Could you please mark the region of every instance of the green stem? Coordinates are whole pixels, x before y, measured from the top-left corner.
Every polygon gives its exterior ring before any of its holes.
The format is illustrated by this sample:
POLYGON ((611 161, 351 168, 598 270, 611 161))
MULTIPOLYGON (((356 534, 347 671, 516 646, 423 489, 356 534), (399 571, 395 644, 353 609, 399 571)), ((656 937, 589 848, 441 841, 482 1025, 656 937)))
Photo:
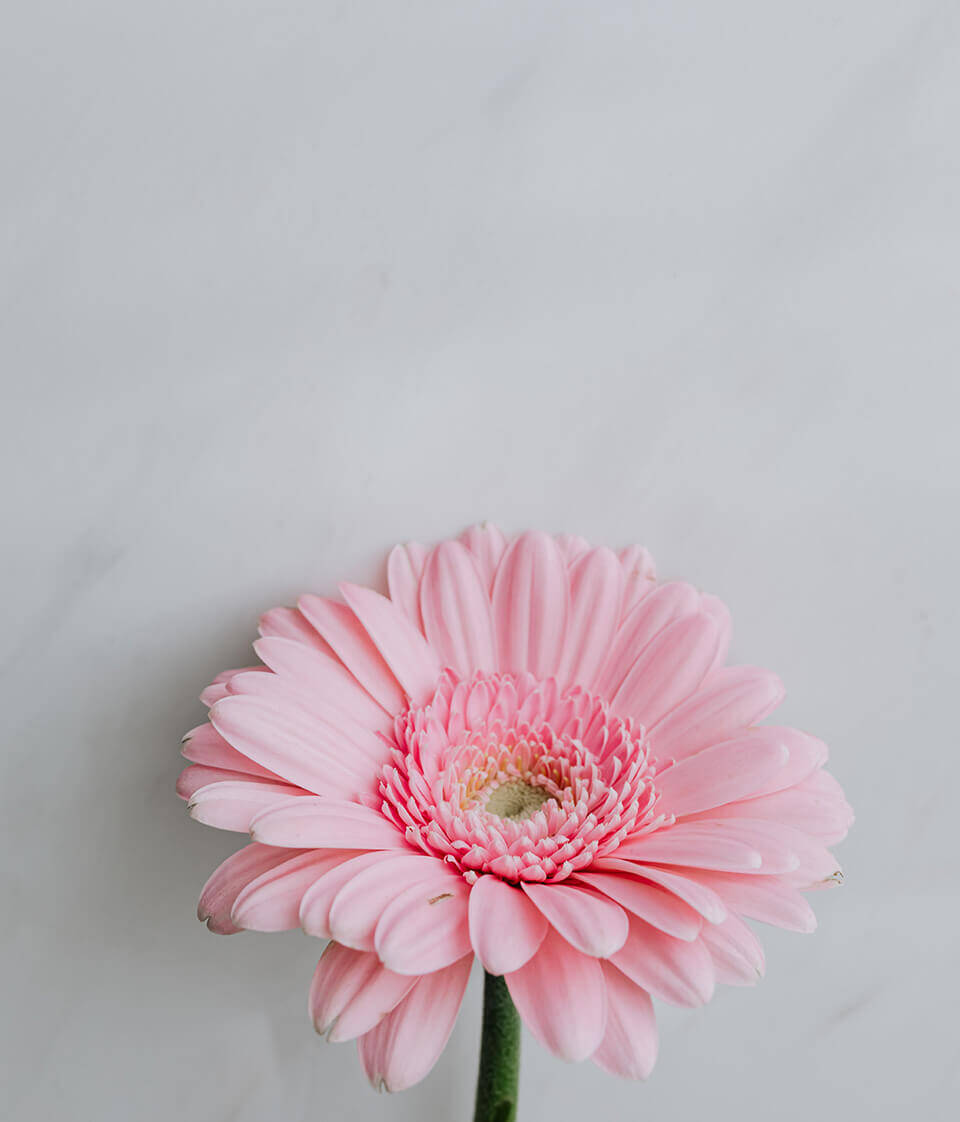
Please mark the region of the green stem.
POLYGON ((481 1046, 474 1122, 515 1122, 517 1111, 517 1095, 521 1028, 520 1019, 503 978, 485 973, 481 1046))

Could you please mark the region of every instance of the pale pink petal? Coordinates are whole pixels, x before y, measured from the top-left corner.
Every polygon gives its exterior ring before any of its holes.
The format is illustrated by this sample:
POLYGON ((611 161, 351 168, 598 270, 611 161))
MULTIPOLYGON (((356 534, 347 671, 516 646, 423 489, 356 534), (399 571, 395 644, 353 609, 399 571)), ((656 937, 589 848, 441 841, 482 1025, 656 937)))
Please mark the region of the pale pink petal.
POLYGON ((816 918, 805 898, 781 876, 754 876, 696 870, 689 870, 685 875, 716 892, 732 912, 779 927, 803 933, 810 933, 816 929, 816 918))
MULTIPOLYGON (((327 872, 307 890, 301 900, 299 912, 300 924, 306 934, 320 938, 330 938, 329 915, 333 901, 345 885, 362 872, 383 862, 391 860, 396 854, 396 850, 367 852, 354 856, 327 872)), ((409 851, 411 857, 414 851, 409 851)))
POLYGON ((567 566, 571 567, 591 549, 590 543, 582 536, 570 534, 560 534, 555 536, 555 540, 567 566))
POLYGON ((181 753, 187 759, 194 763, 221 769, 243 772, 264 778, 277 780, 281 777, 257 764, 231 746, 216 730, 211 724, 205 723, 190 731, 183 739, 181 753))
POLYGON ((253 646, 259 657, 281 678, 303 691, 306 696, 318 697, 354 720, 372 729, 387 732, 392 726, 392 718, 360 685, 353 676, 337 659, 290 639, 269 637, 256 641, 253 646))
POLYGON ((642 599, 622 620, 616 632, 604 667, 595 686, 605 697, 613 697, 637 659, 655 638, 669 625, 695 613, 700 603, 700 595, 691 585, 680 582, 671 582, 661 586, 642 599))
POLYGON ((626 619, 637 603, 656 588, 656 572, 653 558, 647 550, 637 544, 618 551, 618 557, 625 577, 623 601, 621 611, 621 619, 626 619))
POLYGON ((575 562, 570 571, 570 608, 562 655, 556 674, 559 681, 591 689, 601 668, 609 654, 612 638, 618 621, 623 590, 622 569, 615 554, 607 548, 598 548, 586 553, 575 562))
POLYGON ((300 597, 298 605, 303 614, 362 686, 387 712, 396 713, 407 706, 403 691, 378 650, 353 612, 346 605, 318 596, 308 594, 300 597))
POLYGON ((700 940, 686 941, 675 939, 634 916, 630 922, 630 932, 623 948, 612 957, 612 963, 638 985, 672 1004, 694 1007, 706 1003, 713 995, 715 974, 710 954, 700 940))
POLYGON ((603 1040, 592 1057, 593 1061, 608 1073, 626 1078, 642 1080, 648 1078, 656 1061, 658 1046, 658 1034, 654 1009, 649 995, 609 962, 601 963, 607 993, 607 1018, 603 1040))
POLYGON ((793 728, 780 726, 764 726, 753 730, 753 734, 778 743, 788 750, 788 760, 785 767, 751 794, 755 797, 771 793, 798 785, 810 777, 827 762, 829 752, 826 743, 809 734, 793 728))
POLYGON ((299 926, 299 908, 304 893, 325 873, 341 864, 355 854, 350 851, 309 851, 295 856, 255 878, 238 895, 233 905, 232 920, 239 928, 266 932, 290 930, 299 926))
POLYGON ((727 909, 720 897, 712 890, 676 872, 651 866, 643 866, 636 862, 613 857, 596 860, 590 869, 639 876, 667 890, 687 904, 710 922, 717 923, 726 918, 727 909))
POLYGON ((252 881, 274 867, 285 863, 297 855, 288 849, 271 847, 254 843, 247 845, 221 863, 202 888, 198 906, 198 918, 206 923, 210 930, 220 934, 231 934, 242 930, 231 921, 232 908, 239 893, 252 881))
POLYGON ((786 768, 790 753, 782 738, 768 729, 762 728, 746 732, 738 738, 720 743, 683 759, 657 775, 657 788, 660 794, 662 810, 678 816, 693 814, 754 795, 779 778, 786 768))
POLYGON ((367 1076, 374 1087, 394 1092, 406 1089, 425 1077, 437 1061, 451 1034, 469 977, 473 956, 469 954, 447 968, 418 979, 404 999, 373 1029, 359 1038, 358 1051, 367 1076))
MULTIPOLYGON (((389 743, 381 732, 359 722, 353 717, 312 692, 273 673, 237 675, 230 683, 231 696, 260 698, 270 708, 282 712, 291 712, 310 722, 311 738, 319 749, 337 758, 344 765, 350 767, 359 775, 379 774, 390 753, 389 743)), ((390 724, 386 713, 381 711, 384 722, 390 724)))
POLYGON ((219 781, 198 789, 192 795, 187 807, 188 813, 197 821, 217 828, 240 832, 248 832, 253 821, 261 812, 290 804, 306 797, 299 787, 251 779, 243 781, 219 781))
POLYGON ((426 974, 450 965, 471 950, 468 920, 469 887, 464 879, 437 861, 437 872, 429 879, 401 891, 382 913, 375 930, 375 948, 382 962, 392 970, 402 974, 426 974))
POLYGON ((710 746, 732 738, 771 713, 784 697, 781 680, 772 672, 755 667, 737 666, 716 669, 711 672, 694 695, 675 709, 649 731, 660 759, 682 759, 710 746))
POLYGON ((347 746, 324 735, 324 726, 310 716, 290 707, 281 708, 270 704, 269 699, 250 696, 230 696, 217 703, 211 711, 211 721, 219 733, 242 754, 305 790, 334 797, 350 798, 359 792, 375 791, 378 776, 375 765, 364 756, 344 750, 347 746))
MULTIPOLYGON (((688 819, 664 833, 673 835, 675 831, 683 830, 685 839, 693 840, 694 848, 699 841, 708 846, 714 844, 724 849, 733 844, 742 845, 760 857, 760 866, 736 869, 731 862, 724 870, 719 860, 711 862, 685 861, 674 860, 675 864, 698 864, 702 867, 720 871, 768 874, 793 873, 800 865, 797 842, 806 849, 808 845, 803 835, 778 823, 745 819, 699 817, 694 820, 688 819)), ((661 858, 666 863, 672 863, 665 858, 661 858)))
POLYGON ((575 879, 584 883, 607 895, 628 911, 675 938, 691 941, 697 937, 704 923, 700 914, 676 896, 662 888, 621 872, 588 872, 576 874, 575 879))
POLYGON ((753 985, 763 976, 765 968, 764 955, 760 942, 744 922, 732 914, 720 925, 705 924, 701 937, 713 960, 718 982, 735 985, 753 985))
POLYGON ((584 1060, 595 1051, 602 1041, 606 1020, 606 990, 600 961, 573 948, 555 930, 550 930, 535 955, 520 969, 505 976, 510 995, 524 1023, 540 1043, 562 1059, 572 1061, 584 1060))
POLYGON ((266 668, 260 666, 255 666, 227 670, 222 672, 215 677, 212 683, 201 692, 200 699, 202 703, 209 707, 219 700, 227 695, 229 691, 228 686, 231 679, 239 674, 255 671, 262 671, 266 668))
POLYGON ((628 839, 616 850, 618 856, 644 863, 679 865, 746 873, 761 869, 762 861, 760 853, 728 833, 720 822, 691 822, 662 829, 650 834, 628 839))
POLYGON ((602 958, 609 957, 624 944, 628 930, 627 915, 619 905, 609 898, 593 891, 567 884, 554 884, 548 885, 522 884, 523 891, 565 940, 584 954, 602 958))
POLYGON ((420 613, 419 590, 420 581, 428 553, 427 548, 417 543, 395 546, 389 556, 387 570, 389 596, 417 629, 422 630, 422 622, 420 613))
POLYGON ((319 651, 328 656, 331 650, 297 609, 288 607, 272 608, 261 616, 259 622, 259 632, 262 638, 282 638, 295 641, 319 651))
POLYGON ((719 639, 718 625, 713 617, 700 613, 672 623, 649 644, 633 665, 612 700, 612 706, 649 729, 696 690, 701 683, 714 659, 719 639))
POLYGON ((732 635, 732 618, 728 608, 720 599, 711 595, 704 595, 701 600, 701 610, 712 616, 718 624, 719 640, 713 663, 709 669, 713 670, 724 665, 728 654, 732 635))
POLYGON ((485 587, 488 592, 492 589, 495 574, 507 546, 507 538, 498 527, 487 521, 468 528, 458 539, 470 550, 476 560, 485 587))
POLYGON ((814 773, 792 788, 748 800, 728 804, 707 812, 710 818, 745 818, 771 820, 793 827, 814 837, 825 845, 832 845, 843 839, 853 821, 853 813, 834 777, 822 770, 814 773))
POLYGON ((555 673, 561 654, 566 628, 569 594, 565 564, 556 543, 546 534, 529 532, 521 535, 509 546, 497 571, 493 589, 493 608, 501 670, 517 672, 528 670, 538 677, 545 678, 555 673))
POLYGON ((469 926, 472 945, 485 970, 499 976, 517 970, 529 960, 543 941, 549 926, 548 920, 520 890, 493 876, 482 876, 472 886, 469 899, 469 926))
POLYGON ((254 840, 273 845, 303 848, 368 849, 405 849, 404 836, 379 812, 362 805, 343 800, 312 796, 304 796, 258 815, 251 824, 251 834, 254 840))
MULTIPOLYGON (((180 774, 176 783, 176 793, 182 799, 190 803, 195 792, 206 786, 225 781, 248 781, 252 778, 249 772, 199 765, 193 765, 184 769, 180 774)), ((274 782, 271 778, 266 782, 274 782)))
POLYGON ((407 888, 435 878, 438 867, 437 859, 428 856, 402 852, 357 873, 336 895, 330 907, 328 923, 332 938, 337 942, 356 949, 370 951, 374 950, 374 934, 381 915, 392 901, 407 888))
POLYGON ((316 1031, 333 1043, 353 1039, 370 1031, 401 1001, 417 982, 418 978, 398 975, 384 968, 375 954, 359 951, 331 942, 325 949, 317 965, 310 988, 309 1007, 316 1031))
POLYGON ((370 589, 345 582, 340 590, 348 604, 355 613, 409 698, 416 704, 425 704, 434 691, 442 669, 437 657, 420 632, 393 602, 370 589))
POLYGON ((432 552, 427 562, 420 588, 421 611, 426 637, 438 654, 442 664, 453 668, 464 678, 478 670, 492 670, 496 668, 496 648, 490 599, 473 557, 466 547, 458 542, 444 542, 432 552))

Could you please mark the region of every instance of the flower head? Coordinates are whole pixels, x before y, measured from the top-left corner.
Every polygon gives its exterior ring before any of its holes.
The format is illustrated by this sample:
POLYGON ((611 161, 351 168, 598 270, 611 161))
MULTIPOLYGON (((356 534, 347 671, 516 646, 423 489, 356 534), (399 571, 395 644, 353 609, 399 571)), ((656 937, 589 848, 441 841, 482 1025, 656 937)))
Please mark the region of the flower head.
POLYGON ((744 918, 809 932, 816 920, 802 892, 838 881, 838 866, 826 847, 844 837, 853 817, 838 785, 824 770, 826 746, 796 729, 759 725, 783 698, 780 680, 764 669, 725 665, 731 620, 722 603, 681 582, 658 584, 646 550, 593 548, 580 539, 527 532, 510 541, 488 524, 429 550, 414 544, 393 549, 388 570, 389 596, 344 584, 340 602, 305 594, 295 607, 266 612, 254 647, 263 665, 222 673, 204 693, 211 720, 186 736, 179 789, 195 819, 251 835, 252 841, 217 869, 200 896, 200 916, 220 933, 297 928, 329 941, 309 991, 314 1025, 332 1040, 357 1039, 363 1065, 374 1084, 396 1091, 421 1079, 435 1063, 451 1032, 475 955, 489 973, 502 975, 526 1025, 541 1042, 564 1059, 588 1059, 621 1076, 645 1078, 656 1060, 657 1036, 651 997, 692 1007, 710 999, 716 982, 750 984, 763 974, 763 950, 744 918))

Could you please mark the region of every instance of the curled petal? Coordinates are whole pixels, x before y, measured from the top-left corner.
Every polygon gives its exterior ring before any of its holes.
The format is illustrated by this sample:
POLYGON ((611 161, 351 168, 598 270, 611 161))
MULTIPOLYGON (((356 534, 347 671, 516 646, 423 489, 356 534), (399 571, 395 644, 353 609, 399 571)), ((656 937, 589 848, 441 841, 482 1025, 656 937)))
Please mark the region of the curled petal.
POLYGON ((395 974, 384 967, 375 954, 355 950, 331 941, 319 961, 310 987, 309 1006, 316 1031, 332 1042, 350 1040, 367 1033, 383 1020, 410 991, 417 982, 417 978, 395 974))

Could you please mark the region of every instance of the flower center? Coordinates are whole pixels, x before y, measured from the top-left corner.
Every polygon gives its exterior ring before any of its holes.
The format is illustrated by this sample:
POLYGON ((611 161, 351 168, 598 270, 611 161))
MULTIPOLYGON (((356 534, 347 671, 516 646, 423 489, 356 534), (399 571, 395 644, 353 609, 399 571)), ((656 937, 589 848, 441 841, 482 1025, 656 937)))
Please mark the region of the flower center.
POLYGON ((478 674, 464 682, 447 669, 428 705, 408 709, 396 717, 390 762, 384 765, 380 783, 381 811, 403 831, 409 843, 454 865, 471 884, 481 874, 493 874, 511 883, 559 881, 615 850, 625 837, 656 830, 666 821, 656 810, 655 769, 642 733, 635 733, 630 722, 614 716, 604 701, 579 687, 561 691, 553 679, 538 680, 529 674, 478 674))
POLYGON ((542 787, 520 780, 515 780, 496 787, 490 791, 484 804, 484 809, 487 813, 503 819, 518 821, 529 819, 545 802, 554 798, 549 792, 542 787))

